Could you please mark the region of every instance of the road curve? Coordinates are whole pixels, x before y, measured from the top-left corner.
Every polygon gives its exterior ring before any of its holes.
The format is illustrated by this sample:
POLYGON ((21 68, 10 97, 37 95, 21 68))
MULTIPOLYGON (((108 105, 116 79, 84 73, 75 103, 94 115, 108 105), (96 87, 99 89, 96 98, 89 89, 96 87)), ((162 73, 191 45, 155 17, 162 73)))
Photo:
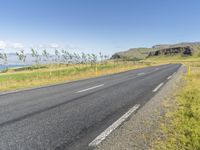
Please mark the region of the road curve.
POLYGON ((16 92, 1 94, 0 97, 0 149, 4 150, 38 149, 36 150, 53 149, 92 149, 88 145, 94 139, 135 105, 139 105, 141 107, 156 94, 156 93, 171 77, 178 69, 181 66, 178 64, 170 64, 168 65, 164 65, 133 70, 121 73, 83 80, 69 83, 16 92))

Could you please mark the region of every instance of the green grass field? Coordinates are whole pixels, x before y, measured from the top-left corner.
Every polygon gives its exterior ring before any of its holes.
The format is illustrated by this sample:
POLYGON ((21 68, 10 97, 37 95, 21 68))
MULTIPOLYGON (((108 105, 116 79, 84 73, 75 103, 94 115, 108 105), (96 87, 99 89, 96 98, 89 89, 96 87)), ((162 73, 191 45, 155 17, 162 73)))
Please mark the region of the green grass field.
POLYGON ((126 71, 132 69, 140 68, 142 67, 151 66, 151 63, 145 62, 147 63, 117 61, 119 62, 108 61, 110 62, 104 63, 103 63, 91 66, 90 64, 86 65, 87 64, 71 65, 63 65, 65 64, 55 65, 35 66, 29 67, 25 69, 11 69, 6 72, 2 73, 0 73, 0 91, 4 91, 20 89, 28 88, 46 85, 60 83, 83 79, 97 76, 109 74, 126 71))
POLYGON ((176 106, 171 106, 173 111, 170 111, 165 115, 163 120, 167 120, 167 122, 165 121, 161 124, 161 128, 162 138, 158 138, 152 145, 153 145, 153 149, 162 150, 199 150, 200 148, 200 62, 198 57, 198 59, 194 58, 186 58, 188 59, 179 60, 188 67, 190 66, 191 68, 191 73, 184 76, 183 79, 185 82, 185 86, 178 90, 175 99, 176 106))
POLYGON ((199 64, 200 60, 200 57, 198 56, 189 56, 185 57, 179 55, 175 56, 162 56, 150 57, 142 61, 144 62, 159 63, 183 63, 181 64, 190 63, 195 63, 199 64))

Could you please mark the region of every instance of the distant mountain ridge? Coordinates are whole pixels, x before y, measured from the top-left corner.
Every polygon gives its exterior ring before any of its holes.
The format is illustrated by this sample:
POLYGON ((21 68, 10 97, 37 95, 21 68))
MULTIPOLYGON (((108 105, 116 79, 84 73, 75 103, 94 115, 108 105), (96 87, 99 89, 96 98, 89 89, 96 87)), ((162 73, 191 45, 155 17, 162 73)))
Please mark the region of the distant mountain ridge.
POLYGON ((173 44, 167 44, 155 45, 151 47, 153 48, 167 48, 171 47, 184 46, 200 46, 200 42, 181 42, 183 43, 173 44))
POLYGON ((200 42, 181 42, 183 43, 173 44, 163 44, 155 45, 150 48, 132 48, 126 51, 119 52, 114 54, 111 58, 114 59, 128 59, 137 60, 144 59, 148 57, 154 56, 165 55, 180 55, 184 56, 195 55, 200 54, 200 42))

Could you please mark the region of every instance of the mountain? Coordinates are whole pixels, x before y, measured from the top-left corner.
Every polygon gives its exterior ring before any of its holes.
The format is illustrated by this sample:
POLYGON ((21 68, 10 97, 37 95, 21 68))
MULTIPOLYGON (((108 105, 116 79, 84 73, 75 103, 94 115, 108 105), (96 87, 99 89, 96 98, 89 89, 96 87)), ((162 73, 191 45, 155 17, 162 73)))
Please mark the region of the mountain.
POLYGON ((124 59, 139 60, 144 59, 148 57, 164 55, 179 55, 184 56, 199 55, 200 53, 200 42, 182 42, 184 43, 172 44, 165 44, 155 45, 150 48, 132 48, 126 51, 119 52, 114 54, 111 58, 114 59, 124 59))

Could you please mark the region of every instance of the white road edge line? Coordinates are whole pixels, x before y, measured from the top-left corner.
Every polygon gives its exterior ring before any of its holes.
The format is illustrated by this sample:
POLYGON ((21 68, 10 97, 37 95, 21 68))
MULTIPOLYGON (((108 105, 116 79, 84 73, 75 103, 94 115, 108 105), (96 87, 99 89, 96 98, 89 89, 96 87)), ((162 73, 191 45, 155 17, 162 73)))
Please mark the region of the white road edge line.
POLYGON ((168 80, 172 78, 172 75, 167 78, 168 80))
POLYGON ((105 140, 106 137, 118 127, 134 112, 141 106, 138 104, 136 104, 136 105, 132 107, 132 108, 121 117, 110 126, 98 136, 91 142, 90 141, 89 146, 94 147, 95 147, 100 144, 103 140, 105 140))
POLYGON ((163 82, 159 84, 153 91, 154 92, 158 91, 162 86, 164 83, 163 82))
POLYGON ((81 90, 75 93, 80 93, 94 89, 100 87, 104 86, 104 84, 102 84, 100 85, 95 86, 85 89, 81 90))

